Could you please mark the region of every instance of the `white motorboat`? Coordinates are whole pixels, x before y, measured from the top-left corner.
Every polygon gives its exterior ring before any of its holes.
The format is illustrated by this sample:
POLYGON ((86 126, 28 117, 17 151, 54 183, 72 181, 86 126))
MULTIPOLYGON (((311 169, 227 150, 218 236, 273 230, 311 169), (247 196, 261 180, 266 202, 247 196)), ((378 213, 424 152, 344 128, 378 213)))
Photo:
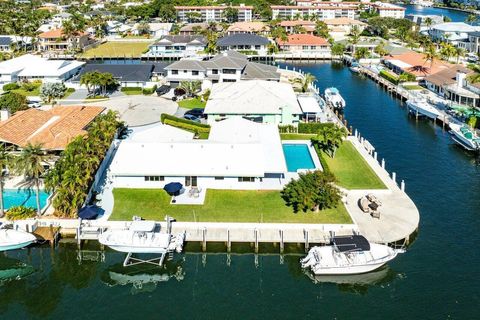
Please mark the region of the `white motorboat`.
POLYGON ((370 272, 379 268, 396 257, 398 253, 403 252, 403 250, 394 249, 388 246, 368 242, 366 238, 360 235, 345 236, 333 237, 331 245, 319 247, 313 247, 305 258, 301 259, 301 264, 302 268, 310 268, 315 275, 325 275, 358 274, 370 272))
POLYGON ((154 221, 133 221, 128 229, 122 230, 111 229, 101 234, 98 239, 100 243, 120 252, 131 253, 165 253, 173 251, 181 252, 183 248, 184 234, 173 236, 169 233, 161 233, 159 224, 154 221))
POLYGON ((415 99, 411 100, 407 100, 406 103, 411 113, 418 115, 422 115, 432 119, 437 119, 441 114, 434 106, 429 103, 424 99, 415 99))
POLYGON ((356 62, 352 62, 351 67, 350 65, 349 70, 353 73, 359 73, 360 67, 360 65, 356 62))
POLYGON ((23 231, 4 228, 0 228, 0 251, 13 250, 23 248, 33 243, 37 240, 33 234, 23 231))
POLYGON ((476 151, 480 149, 480 137, 470 128, 466 124, 452 123, 449 124, 450 130, 451 135, 452 133, 452 139, 457 143, 466 149, 470 151, 476 151))
POLYGON ((345 100, 343 98, 340 94, 338 89, 333 87, 329 88, 327 88, 324 93, 325 97, 325 101, 335 109, 341 109, 345 108, 346 104, 345 100))

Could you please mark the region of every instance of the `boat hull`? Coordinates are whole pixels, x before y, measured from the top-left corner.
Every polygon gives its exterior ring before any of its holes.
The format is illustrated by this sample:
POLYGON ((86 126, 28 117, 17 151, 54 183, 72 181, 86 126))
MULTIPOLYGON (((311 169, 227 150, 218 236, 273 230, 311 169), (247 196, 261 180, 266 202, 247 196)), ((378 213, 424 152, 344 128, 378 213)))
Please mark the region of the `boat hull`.
POLYGON ((166 248, 145 247, 137 246, 139 247, 130 246, 116 245, 108 244, 104 244, 107 246, 116 251, 126 253, 156 253, 160 254, 168 252, 166 248))
POLYGON ((10 229, 0 229, 0 252, 3 251, 14 250, 23 248, 35 242, 36 242, 36 237, 33 235, 27 232, 10 229))
POLYGON ((33 239, 32 241, 28 241, 20 243, 8 245, 4 245, 0 246, 0 252, 2 251, 6 251, 20 249, 25 247, 35 242, 33 239))
POLYGON ((422 107, 422 105, 414 103, 407 101, 407 105, 412 113, 414 114, 418 113, 419 114, 427 117, 431 119, 436 119, 440 116, 439 112, 435 110, 433 106, 426 107, 422 107))
POLYGON ((451 127, 451 131, 450 132, 454 141, 455 142, 464 148, 469 151, 475 151, 479 150, 479 146, 476 142, 471 139, 467 139, 461 132, 460 130, 461 126, 460 126, 452 124, 449 126, 451 127))
POLYGON ((328 267, 323 267, 311 270, 316 275, 347 275, 362 274, 374 271, 385 265, 388 261, 377 263, 367 265, 359 266, 338 267, 326 268, 328 267))

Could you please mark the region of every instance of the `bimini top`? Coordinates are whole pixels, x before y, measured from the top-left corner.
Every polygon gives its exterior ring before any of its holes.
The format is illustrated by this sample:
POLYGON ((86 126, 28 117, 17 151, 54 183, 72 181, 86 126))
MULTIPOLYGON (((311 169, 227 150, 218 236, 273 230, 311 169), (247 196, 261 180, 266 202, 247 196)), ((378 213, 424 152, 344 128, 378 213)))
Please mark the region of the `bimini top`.
POLYGON ((368 241, 364 236, 358 235, 352 235, 350 236, 343 236, 333 237, 332 241, 338 251, 342 252, 355 251, 370 251, 370 245, 368 241))

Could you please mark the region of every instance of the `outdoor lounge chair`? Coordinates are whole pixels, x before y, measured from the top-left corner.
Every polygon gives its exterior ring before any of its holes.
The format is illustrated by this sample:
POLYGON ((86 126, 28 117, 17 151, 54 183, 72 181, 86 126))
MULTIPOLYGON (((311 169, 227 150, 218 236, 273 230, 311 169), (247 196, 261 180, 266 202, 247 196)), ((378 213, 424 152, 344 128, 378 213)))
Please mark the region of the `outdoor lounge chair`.
POLYGON ((380 219, 380 211, 376 210, 371 212, 371 217, 374 218, 380 219))
POLYGON ((358 200, 358 204, 361 210, 366 213, 370 213, 371 211, 370 205, 369 207, 370 201, 365 197, 363 197, 358 200))

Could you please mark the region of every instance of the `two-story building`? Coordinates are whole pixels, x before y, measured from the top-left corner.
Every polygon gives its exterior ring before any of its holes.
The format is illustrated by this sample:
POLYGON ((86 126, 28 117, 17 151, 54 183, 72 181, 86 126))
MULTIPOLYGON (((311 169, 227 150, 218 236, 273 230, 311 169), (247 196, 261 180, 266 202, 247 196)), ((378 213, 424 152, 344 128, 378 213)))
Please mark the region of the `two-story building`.
POLYGON ((60 52, 67 51, 80 50, 84 47, 89 44, 89 34, 85 32, 78 32, 74 35, 70 36, 65 35, 62 28, 41 33, 38 37, 39 38, 39 42, 38 46, 39 50, 46 52, 60 52))
POLYGON ((228 35, 218 39, 216 44, 220 51, 227 51, 232 50, 242 52, 244 52, 248 54, 265 55, 268 49, 268 44, 271 42, 266 38, 255 34, 247 33, 241 33, 235 34, 228 35))
POLYGON ((204 50, 206 46, 206 40, 203 36, 199 35, 168 35, 163 37, 149 47, 149 51, 147 54, 148 56, 159 57, 167 56, 178 57, 188 57, 196 55, 200 51, 204 50))
POLYGON ((314 55, 318 57, 331 58, 331 47, 329 43, 326 39, 312 35, 308 34, 291 34, 293 35, 288 35, 286 40, 276 39, 276 42, 280 50, 285 53, 298 54, 307 54, 314 55))

